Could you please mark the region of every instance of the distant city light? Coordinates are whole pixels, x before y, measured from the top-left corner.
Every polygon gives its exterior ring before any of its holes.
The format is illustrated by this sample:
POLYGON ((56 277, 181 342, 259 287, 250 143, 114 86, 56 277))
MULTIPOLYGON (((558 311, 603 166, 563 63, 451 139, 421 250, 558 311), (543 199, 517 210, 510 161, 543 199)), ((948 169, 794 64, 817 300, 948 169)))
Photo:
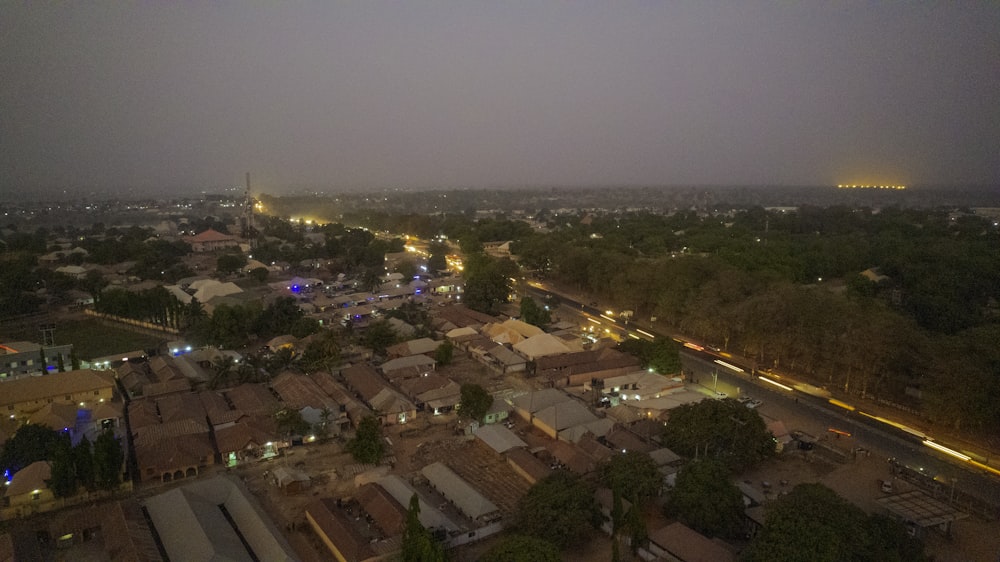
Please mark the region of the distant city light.
POLYGON ((888 185, 866 184, 838 184, 836 188, 843 189, 878 189, 901 190, 907 189, 905 185, 888 185))

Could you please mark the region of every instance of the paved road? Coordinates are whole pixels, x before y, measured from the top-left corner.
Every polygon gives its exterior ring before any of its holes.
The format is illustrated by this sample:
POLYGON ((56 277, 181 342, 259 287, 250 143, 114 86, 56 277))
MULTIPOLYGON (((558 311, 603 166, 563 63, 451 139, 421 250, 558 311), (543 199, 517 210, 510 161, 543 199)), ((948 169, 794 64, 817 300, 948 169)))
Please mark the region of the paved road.
POLYGON ((756 380, 751 380, 746 374, 738 374, 716 364, 711 356, 686 351, 681 354, 683 368, 708 389, 717 389, 731 397, 748 396, 765 402, 758 408, 762 414, 775 419, 783 420, 790 431, 800 429, 818 438, 825 434, 834 438, 831 428, 850 433, 852 437, 846 437, 853 445, 885 453, 887 457, 895 457, 901 464, 919 469, 949 486, 954 483, 954 489, 995 505, 1000 505, 1000 481, 990 475, 971 470, 969 466, 950 461, 945 455, 939 455, 909 436, 890 427, 871 426, 863 416, 845 411, 842 413, 799 393, 788 392, 756 380), (717 373, 717 384, 712 373, 717 373))

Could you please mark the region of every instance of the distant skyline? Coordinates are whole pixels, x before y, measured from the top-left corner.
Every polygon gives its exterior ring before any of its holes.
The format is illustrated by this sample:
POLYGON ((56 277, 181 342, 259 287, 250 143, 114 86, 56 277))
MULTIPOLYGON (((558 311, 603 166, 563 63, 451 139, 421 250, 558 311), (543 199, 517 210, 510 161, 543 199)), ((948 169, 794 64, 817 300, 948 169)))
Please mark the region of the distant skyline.
POLYGON ((1000 184, 1000 2, 720 2, 709 0, 684 2, 423 2, 4 3, 0 20, 0 200, 19 193, 125 188, 168 194, 242 183, 248 170, 257 189, 280 195, 296 185, 330 189, 439 188, 527 186, 670 185, 1000 184))

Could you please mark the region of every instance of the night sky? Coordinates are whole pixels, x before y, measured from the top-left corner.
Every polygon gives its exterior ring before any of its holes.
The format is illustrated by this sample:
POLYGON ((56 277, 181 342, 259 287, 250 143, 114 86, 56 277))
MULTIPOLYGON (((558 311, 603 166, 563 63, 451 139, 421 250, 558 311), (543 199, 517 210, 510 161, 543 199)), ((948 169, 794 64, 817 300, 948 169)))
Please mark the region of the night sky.
POLYGON ((839 183, 994 184, 1000 183, 1000 2, 900 2, 532 1, 378 2, 3 2, 0 6, 0 190, 10 194, 57 188, 72 192, 94 187, 175 190, 241 184, 248 170, 260 188, 276 194, 293 188, 482 187, 557 185, 830 185, 839 183))

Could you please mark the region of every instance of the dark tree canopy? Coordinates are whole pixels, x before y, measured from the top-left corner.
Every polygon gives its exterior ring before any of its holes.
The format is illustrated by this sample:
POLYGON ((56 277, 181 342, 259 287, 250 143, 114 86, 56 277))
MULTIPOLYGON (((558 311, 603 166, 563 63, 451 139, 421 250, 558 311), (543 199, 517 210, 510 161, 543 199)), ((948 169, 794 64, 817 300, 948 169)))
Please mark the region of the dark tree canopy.
POLYGON ((12 437, 4 443, 2 453, 0 453, 0 464, 3 470, 9 470, 12 474, 37 461, 48 460, 65 441, 67 436, 46 426, 31 424, 26 424, 19 427, 12 437))
POLYGON ((681 370, 681 365, 678 345, 670 338, 661 338, 654 342, 646 340, 628 338, 618 345, 619 350, 637 356, 643 368, 652 368, 655 372, 666 375, 678 374, 681 370))
POLYGON ((515 529, 519 533, 547 540, 562 548, 578 540, 582 540, 595 528, 600 524, 601 516, 591 488, 578 477, 566 471, 560 470, 533 485, 518 504, 516 516, 515 529))
POLYGON ((599 474, 602 483, 626 499, 644 501, 657 495, 662 487, 662 476, 658 471, 656 463, 647 453, 638 451, 628 451, 622 454, 616 454, 600 467, 599 474))
POLYGON ((775 453, 775 440, 758 412, 732 399, 714 400, 707 399, 697 403, 683 405, 671 410, 670 418, 664 428, 663 438, 666 446, 682 455, 693 458, 711 458, 719 460, 735 473, 752 467, 775 453))
POLYGON ((730 475, 725 465, 716 460, 707 459, 692 462, 684 466, 677 476, 675 487, 671 490, 666 508, 667 514, 676 517, 691 528, 709 536, 735 537, 741 529, 744 506, 741 491, 730 479, 730 475))
POLYGON ((366 416, 360 422, 354 437, 346 443, 346 449, 358 463, 379 464, 385 452, 385 445, 379 420, 372 416, 366 416))
POLYGON ((471 383, 461 384, 460 395, 460 402, 458 408, 459 415, 466 418, 476 421, 481 422, 492 405, 494 398, 490 395, 488 391, 478 384, 471 383))
POLYGON ((548 310, 536 303, 531 297, 526 296, 521 299, 520 310, 521 320, 527 323, 543 328, 551 323, 551 316, 548 310))
POLYGON ((479 558, 477 562, 560 562, 561 558, 559 549, 552 543, 541 538, 522 535, 511 535, 503 539, 479 558))
POLYGON ((797 485, 789 494, 778 499, 770 510, 764 527, 751 543, 744 557, 750 562, 781 560, 808 560, 818 562, 839 562, 843 560, 854 560, 888 562, 921 561, 927 560, 920 543, 910 538, 899 524, 880 517, 869 517, 825 486, 813 483, 797 485))
POLYGON ((440 365, 449 365, 453 359, 454 351, 454 346, 450 340, 444 340, 437 348, 435 352, 435 361, 440 365))
POLYGON ((499 311, 500 306, 509 302, 511 290, 511 278, 518 274, 518 268, 510 259, 506 258, 497 260, 483 255, 474 255, 469 258, 466 267, 466 273, 465 294, 462 300, 472 309, 489 314, 494 314, 499 311))

